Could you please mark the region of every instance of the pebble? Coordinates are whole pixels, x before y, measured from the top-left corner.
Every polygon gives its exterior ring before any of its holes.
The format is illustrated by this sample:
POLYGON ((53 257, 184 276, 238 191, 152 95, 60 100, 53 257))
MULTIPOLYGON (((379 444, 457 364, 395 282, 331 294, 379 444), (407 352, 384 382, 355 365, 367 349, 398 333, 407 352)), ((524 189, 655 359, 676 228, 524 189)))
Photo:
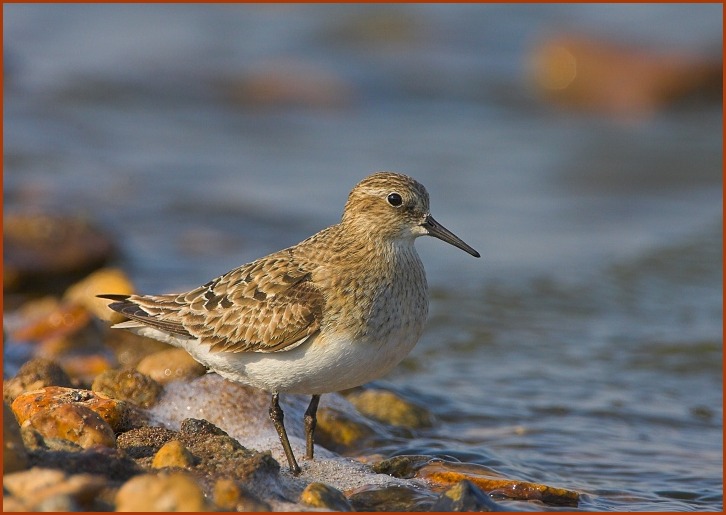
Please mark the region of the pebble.
POLYGON ((69 304, 80 306, 100 319, 113 323, 117 323, 126 320, 124 316, 108 308, 109 300, 98 298, 98 295, 111 293, 128 295, 134 293, 134 287, 127 275, 121 270, 117 268, 103 268, 92 273, 66 290, 63 296, 63 301, 69 304))
POLYGON ((395 477, 423 479, 432 484, 449 487, 466 479, 490 495, 516 500, 537 500, 549 505, 560 506, 577 506, 579 501, 579 494, 574 491, 549 486, 542 484, 506 478, 484 466, 476 464, 453 462, 427 456, 398 456, 379 463, 373 466, 374 472, 389 474, 395 477))
POLYGON ((137 370, 151 377, 159 383, 164 384, 178 380, 187 380, 204 375, 207 371, 205 367, 192 358, 190 354, 183 349, 171 348, 148 355, 142 359, 137 366, 137 370))
POLYGON ((376 435, 374 428, 370 425, 362 421, 354 419, 347 414, 334 408, 322 407, 317 411, 316 442, 328 449, 338 452, 342 452, 351 448, 363 448, 364 442, 376 435))
POLYGON ((394 426, 414 429, 431 427, 433 423, 433 416, 428 410, 404 399, 390 391, 374 389, 367 389, 360 392, 356 391, 347 395, 346 399, 350 402, 363 414, 381 422, 394 426))
POLYGON ((187 468, 193 464, 194 458, 190 451, 178 440, 171 440, 163 445, 154 456, 152 463, 152 467, 156 469, 171 467, 187 468))
POLYGON ((342 492, 328 485, 318 482, 313 482, 308 484, 301 494, 300 499, 301 503, 317 508, 324 508, 333 511, 352 511, 352 506, 342 492))
POLYGON ((129 410, 127 404, 122 401, 112 399, 100 393, 96 393, 88 390, 50 386, 35 391, 27 392, 17 397, 13 402, 11 407, 18 421, 21 425, 36 413, 59 405, 72 403, 86 407, 97 413, 115 432, 120 432, 129 422, 129 410))
POLYGON ((203 491, 192 477, 186 473, 176 472, 167 474, 163 472, 157 475, 147 474, 135 476, 121 486, 115 498, 116 511, 127 512, 127 511, 140 512, 151 511, 155 512, 164 511, 168 512, 185 511, 211 511, 212 507, 206 502, 203 491))
POLYGON ((137 405, 145 408, 155 404, 163 389, 159 383, 147 375, 133 369, 123 368, 125 369, 108 370, 97 376, 93 382, 92 389, 95 392, 104 394, 111 398, 130 402, 137 405))

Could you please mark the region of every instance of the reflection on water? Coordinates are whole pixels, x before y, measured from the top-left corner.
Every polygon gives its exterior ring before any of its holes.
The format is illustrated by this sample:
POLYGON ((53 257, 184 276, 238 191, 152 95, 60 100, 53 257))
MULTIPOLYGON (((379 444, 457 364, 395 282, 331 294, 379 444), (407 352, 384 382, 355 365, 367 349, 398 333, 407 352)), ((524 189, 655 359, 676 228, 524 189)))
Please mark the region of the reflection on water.
POLYGON ((522 479, 539 480, 588 493, 581 508, 609 510, 721 510, 722 342, 721 105, 695 101, 663 110, 648 119, 623 121, 561 111, 541 103, 525 80, 526 54, 543 34, 571 26, 612 39, 708 54, 721 39, 721 5, 693 6, 440 6, 128 6, 5 6, 5 209, 44 208, 84 214, 104 224, 122 241, 123 262, 142 292, 182 291, 240 264, 293 243, 338 220, 349 189, 371 170, 388 169, 412 174, 430 189, 433 216, 483 254, 475 261, 432 239, 417 242, 432 288, 431 315, 426 333, 409 358, 384 380, 432 407, 440 423, 389 453, 434 453, 485 464, 522 479), (280 90, 271 101, 260 78, 300 87, 280 90), (294 72, 287 84, 280 70, 294 72))

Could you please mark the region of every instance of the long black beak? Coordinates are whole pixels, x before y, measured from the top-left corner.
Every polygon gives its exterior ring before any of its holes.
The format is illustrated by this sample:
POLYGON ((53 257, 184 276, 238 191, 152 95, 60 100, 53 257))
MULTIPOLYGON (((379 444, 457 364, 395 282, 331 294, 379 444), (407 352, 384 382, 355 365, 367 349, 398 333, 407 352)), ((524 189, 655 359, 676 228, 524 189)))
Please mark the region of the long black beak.
POLYGON ((475 250, 450 231, 441 225, 429 214, 426 217, 422 226, 427 230, 428 234, 461 249, 479 259, 480 253, 475 250))

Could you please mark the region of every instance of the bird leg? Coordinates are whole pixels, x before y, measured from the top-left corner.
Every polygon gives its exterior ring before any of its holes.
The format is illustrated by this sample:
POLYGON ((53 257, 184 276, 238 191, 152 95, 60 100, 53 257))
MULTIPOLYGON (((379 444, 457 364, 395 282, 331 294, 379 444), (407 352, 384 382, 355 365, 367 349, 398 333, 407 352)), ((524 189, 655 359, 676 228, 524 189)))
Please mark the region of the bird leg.
POLYGON ((317 410, 320 398, 319 394, 313 396, 304 416, 304 422, 306 438, 306 459, 313 460, 314 452, 314 432, 317 424, 316 415, 317 410))
POLYGON ((289 442, 283 422, 284 415, 279 403, 279 394, 273 393, 269 413, 270 417, 277 432, 288 461, 290 470, 293 475, 297 475, 301 473, 301 469, 296 461, 289 442))

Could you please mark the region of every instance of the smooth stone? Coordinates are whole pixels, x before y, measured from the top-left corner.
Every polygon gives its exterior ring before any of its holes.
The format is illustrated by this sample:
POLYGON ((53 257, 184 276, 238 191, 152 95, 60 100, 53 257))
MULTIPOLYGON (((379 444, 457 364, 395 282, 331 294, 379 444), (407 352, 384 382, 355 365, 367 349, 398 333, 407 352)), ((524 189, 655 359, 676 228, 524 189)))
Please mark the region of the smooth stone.
POLYGON ((126 273, 117 268, 103 268, 92 273, 68 288, 63 295, 63 301, 72 304, 83 307, 98 318, 113 323, 117 323, 126 320, 124 316, 108 308, 109 300, 97 297, 98 295, 111 293, 128 295, 134 293, 134 287, 126 273))
POLYGON ((338 452, 343 452, 352 448, 359 448, 363 447, 365 442, 376 435, 374 428, 370 425, 365 423, 365 421, 357 420, 348 414, 334 408, 322 407, 317 411, 316 442, 328 449, 338 452))
POLYGON ((324 508, 333 511, 353 511, 352 506, 342 492, 326 484, 318 482, 314 482, 307 485, 301 494, 300 499, 301 503, 317 508, 324 508))
POLYGON ((577 506, 579 501, 579 492, 542 484, 508 478, 480 464, 453 462, 427 456, 397 456, 374 465, 373 469, 379 473, 391 474, 393 477, 422 479, 432 484, 449 487, 464 480, 468 480, 490 495, 515 500, 537 500, 549 505, 558 506, 577 506))
POLYGON ((145 474, 133 477, 121 486, 115 498, 116 510, 121 512, 168 511, 210 511, 211 508, 206 501, 201 487, 186 473, 175 472, 169 474, 161 473, 157 475, 145 474))
POLYGON ((110 425, 115 432, 120 432, 129 422, 129 413, 128 406, 125 402, 109 398, 105 395, 87 390, 50 386, 38 390, 24 393, 15 399, 11 406, 16 417, 21 425, 33 415, 38 412, 63 404, 78 404, 90 409, 95 412, 110 425))
POLYGON ((171 467, 187 468, 193 464, 194 458, 190 451, 178 440, 171 440, 163 445, 154 456, 152 463, 152 467, 157 469, 171 467))
POLYGON ((363 414, 381 422, 395 426, 414 429, 431 427, 433 423, 433 416, 428 410, 404 399, 392 392, 384 390, 368 389, 359 392, 354 392, 346 395, 346 399, 352 404, 363 414))

